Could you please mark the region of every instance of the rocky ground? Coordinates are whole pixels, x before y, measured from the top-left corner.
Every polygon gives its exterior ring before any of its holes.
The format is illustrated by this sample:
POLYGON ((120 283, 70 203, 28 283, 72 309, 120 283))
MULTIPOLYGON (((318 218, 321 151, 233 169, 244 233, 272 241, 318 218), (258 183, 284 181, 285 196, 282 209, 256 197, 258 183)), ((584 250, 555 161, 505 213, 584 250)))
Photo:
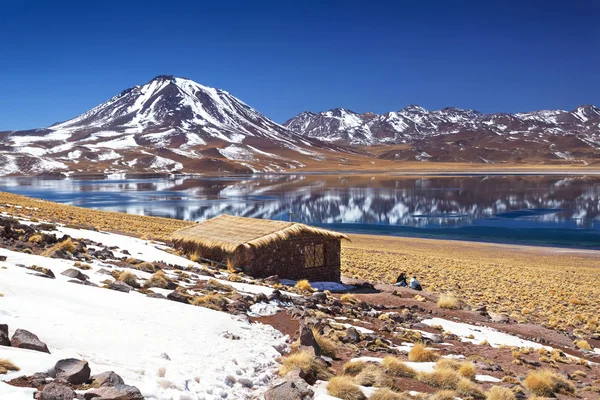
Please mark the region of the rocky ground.
POLYGON ((207 399, 226 398, 303 399, 403 399, 571 397, 600 398, 600 342, 591 336, 584 346, 570 333, 516 320, 508 314, 493 312, 483 305, 473 307, 463 303, 459 298, 348 279, 348 286, 326 283, 288 282, 275 277, 257 279, 213 265, 195 263, 178 254, 166 244, 70 226, 46 223, 22 216, 18 219, 5 214, 0 217, 0 324, 0 378, 0 398, 73 399, 207 399))

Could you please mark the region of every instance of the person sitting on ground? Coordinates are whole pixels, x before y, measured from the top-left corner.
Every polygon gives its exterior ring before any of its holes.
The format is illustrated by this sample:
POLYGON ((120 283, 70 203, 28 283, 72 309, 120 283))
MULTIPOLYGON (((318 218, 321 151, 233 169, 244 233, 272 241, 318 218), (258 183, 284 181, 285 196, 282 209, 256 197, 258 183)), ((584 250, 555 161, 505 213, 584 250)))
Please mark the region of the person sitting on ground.
POLYGON ((409 285, 411 289, 419 291, 422 291, 422 287, 420 283, 417 279, 416 276, 413 276, 410 281, 410 285, 409 285))
POLYGON ((407 278, 405 273, 403 271, 398 277, 394 286, 408 287, 407 278))

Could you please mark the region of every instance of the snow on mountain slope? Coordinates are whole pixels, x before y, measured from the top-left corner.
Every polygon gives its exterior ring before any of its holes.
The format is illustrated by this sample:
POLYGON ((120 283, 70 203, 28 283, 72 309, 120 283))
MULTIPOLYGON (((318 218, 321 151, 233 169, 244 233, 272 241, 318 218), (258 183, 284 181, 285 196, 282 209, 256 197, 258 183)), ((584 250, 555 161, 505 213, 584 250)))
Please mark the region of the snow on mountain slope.
POLYGON ((212 165, 222 171, 239 169, 247 171, 277 170, 300 166, 307 155, 321 152, 340 152, 342 148, 303 137, 272 121, 245 103, 223 90, 204 86, 188 79, 161 75, 144 85, 131 87, 85 113, 70 120, 46 128, 26 131, 0 132, 0 155, 19 154, 28 159, 21 168, 3 168, 0 173, 36 173, 54 170, 63 171, 89 170, 110 172, 119 171, 174 171, 201 172, 212 165), (238 155, 224 150, 233 144, 249 153, 261 154, 252 161, 240 163, 238 155), (143 163, 138 161, 139 153, 156 155, 156 160, 143 163), (172 150, 169 155, 157 155, 156 150, 172 150), (60 159, 62 164, 56 164, 56 159, 60 159))
POLYGON ((505 113, 483 114, 473 110, 452 108, 430 111, 422 107, 411 105, 400 110, 378 115, 371 113, 360 114, 342 109, 335 109, 325 112, 314 113, 307 111, 283 123, 291 130, 304 136, 325 141, 367 146, 409 144, 413 147, 398 150, 391 148, 379 157, 392 160, 448 161, 455 162, 527 162, 538 163, 555 162, 561 158, 560 154, 574 153, 568 161, 579 163, 600 163, 600 109, 591 105, 579 107, 574 111, 554 110, 544 110, 512 114, 505 113), (499 141, 498 136, 506 138, 499 141))

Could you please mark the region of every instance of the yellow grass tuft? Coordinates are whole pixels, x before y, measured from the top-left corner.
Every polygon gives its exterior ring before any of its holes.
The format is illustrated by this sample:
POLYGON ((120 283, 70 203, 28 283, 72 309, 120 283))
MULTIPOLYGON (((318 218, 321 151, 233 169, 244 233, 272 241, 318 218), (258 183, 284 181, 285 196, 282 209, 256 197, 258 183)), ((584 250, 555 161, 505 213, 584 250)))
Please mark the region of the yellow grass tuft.
POLYGON ((536 370, 529 373, 523 383, 526 388, 536 395, 546 397, 552 397, 554 393, 559 392, 563 390, 570 393, 574 393, 574 388, 571 383, 561 376, 549 370, 536 370))
POLYGON ((148 288, 156 287, 157 288, 167 289, 169 285, 170 280, 162 270, 159 270, 150 277, 144 284, 145 287, 148 288))
POLYGON ((122 271, 118 276, 117 280, 122 281, 129 285, 129 286, 136 287, 138 286, 137 277, 136 275, 128 271, 122 271))
POLYGON ((485 394, 477 384, 470 380, 466 378, 460 378, 456 386, 455 390, 459 397, 464 398, 483 399, 485 398, 485 394))
POLYGON ((18 367, 8 359, 0 358, 0 374, 5 374, 9 371, 18 371, 21 369, 18 367))
POLYGON ((84 263, 83 263, 79 261, 76 261, 73 266, 79 269, 84 270, 89 270, 93 268, 88 264, 84 263))
POLYGON ((39 243, 43 241, 43 235, 39 234, 35 234, 30 237, 29 238, 29 242, 34 243, 39 243))
POLYGON ((504 387, 498 386, 493 386, 486 394, 486 400, 515 400, 516 398, 513 392, 509 389, 504 387))
POLYGON ((76 249, 76 245, 75 244, 71 239, 72 238, 67 238, 67 239, 61 242, 57 243, 54 247, 55 249, 64 251, 68 253, 74 253, 76 249))
POLYGON ((395 392, 388 388, 381 388, 372 394, 369 398, 369 400, 403 400, 407 397, 395 392))
POLYGON ((445 309, 458 309, 459 307, 459 301, 457 297, 451 294, 441 294, 437 302, 438 307, 445 309))
POLYGON ((425 345, 421 343, 416 343, 409 352, 408 357, 410 361, 419 362, 430 362, 437 361, 440 356, 435 352, 431 350, 426 349, 425 345))
POLYGON ((313 289, 308 280, 301 280, 297 281, 294 287, 300 290, 305 291, 312 291, 313 289))
POLYGON ((208 308, 219 311, 223 311, 229 303, 227 299, 223 295, 219 294, 210 294, 208 295, 195 297, 192 302, 193 305, 208 308))
POLYGON ((424 383, 436 388, 445 389, 456 389, 458 383, 462 378, 455 370, 448 368, 435 369, 435 370, 431 372, 422 372, 417 375, 417 379, 424 383))
POLYGON ((317 329, 313 328, 312 330, 315 340, 321 349, 323 355, 333 358, 337 358, 337 344, 332 340, 322 335, 317 329))
POLYGON ((352 377, 343 375, 331 378, 327 386, 327 390, 328 394, 334 397, 344 400, 366 400, 366 397, 361 390, 353 381, 352 377))
POLYGON ((215 290, 225 292, 233 292, 236 290, 233 286, 219 282, 215 279, 211 278, 206 283, 208 289, 215 290))
POLYGON ((452 390, 442 390, 435 392, 431 397, 430 395, 429 400, 455 400, 457 396, 457 394, 452 390))
POLYGON ((346 293, 348 294, 345 294, 340 297, 340 301, 344 303, 354 304, 359 303, 359 300, 354 295, 350 294, 346 293))
POLYGON ((370 387, 372 386, 379 387, 388 386, 389 380, 384 373, 380 367, 372 364, 369 364, 355 377, 354 382, 362 386, 370 387))
POLYGON ((343 367, 343 373, 347 375, 355 376, 359 374, 363 369, 365 369, 368 364, 366 362, 362 361, 350 361, 346 363, 345 363, 343 367))
POLYGON ((393 376, 398 377, 414 378, 416 375, 416 371, 395 357, 391 356, 386 356, 382 361, 382 365, 383 365, 387 373, 393 376))
POLYGON ((457 371, 460 376, 473 380, 475 379, 476 373, 476 369, 475 365, 471 362, 467 361, 462 362, 455 359, 449 358, 440 358, 436 364, 435 368, 440 369, 449 368, 457 371))
POLYGON ((305 351, 301 351, 289 355, 282 360, 278 371, 280 376, 284 377, 288 373, 298 367, 303 371, 306 376, 305 379, 310 383, 319 380, 326 380, 331 377, 331 373, 322 361, 314 357, 309 353, 305 351))
POLYGON ((592 347, 586 340, 583 339, 575 341, 575 344, 579 349, 591 351, 593 350, 592 347))

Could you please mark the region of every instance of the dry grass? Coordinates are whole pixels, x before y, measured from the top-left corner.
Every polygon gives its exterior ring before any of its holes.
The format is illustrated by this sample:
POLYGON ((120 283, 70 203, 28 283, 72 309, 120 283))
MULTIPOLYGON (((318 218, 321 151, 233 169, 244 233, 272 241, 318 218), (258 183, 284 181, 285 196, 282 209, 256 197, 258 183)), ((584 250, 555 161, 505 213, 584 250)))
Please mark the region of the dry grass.
POLYGON ((593 350, 591 345, 585 340, 582 339, 580 340, 575 341, 575 345, 580 349, 591 351, 593 350))
POLYGON ((468 361, 459 361, 455 359, 447 358, 440 358, 437 363, 435 367, 437 369, 442 369, 447 368, 454 369, 461 376, 469 379, 474 381, 476 374, 476 367, 472 362, 468 361))
POLYGON ((441 294, 438 299, 437 303, 438 307, 442 308, 443 309, 458 309, 459 307, 460 302, 456 296, 452 294, 441 294))
POLYGON ((219 291, 228 293, 236 291, 234 287, 230 285, 222 283, 212 278, 211 278, 207 281, 206 285, 207 289, 219 291))
POLYGON ((493 386, 486 394, 486 400, 515 400, 516 398, 513 392, 509 389, 504 387, 498 386, 493 386))
POLYGON ((381 388, 372 394, 369 398, 369 400, 403 400, 411 398, 409 396, 405 396, 399 393, 395 392, 388 388, 381 388))
POLYGON ((392 376, 397 377, 414 378, 416 375, 416 371, 395 357, 391 356, 386 356, 382 361, 382 365, 383 365, 387 373, 392 376))
POLYGON ((433 362, 438 360, 440 356, 434 351, 427 349, 425 345, 421 343, 416 343, 411 349, 408 354, 409 360, 415 362, 433 362))
POLYGON ((452 390, 441 390, 436 392, 428 398, 430 399, 428 400, 454 400, 457 398, 457 394, 452 390))
POLYGON ((385 283, 395 279, 399 271, 408 271, 417 275, 426 290, 442 293, 451 291, 466 304, 473 306, 486 305, 489 311, 504 313, 515 316, 518 320, 541 324, 547 327, 560 330, 578 329, 585 334, 591 334, 600 329, 600 303, 580 299, 600 299, 600 287, 597 283, 599 256, 592 252, 564 252, 549 248, 510 246, 482 243, 361 235, 352 235, 352 242, 342 244, 342 272, 345 277, 385 283), (577 276, 577 280, 572 279, 573 274, 577 276))
POLYGON ((67 239, 61 242, 59 242, 43 251, 41 254, 44 256, 48 256, 53 253, 51 252, 58 251, 63 251, 70 254, 74 253, 76 249, 76 245, 72 240, 71 238, 67 238, 67 239))
POLYGON ((319 380, 327 380, 331 377, 331 373, 323 362, 317 359, 307 352, 305 351, 301 351, 289 355, 282 360, 278 371, 280 376, 284 377, 288 373, 298 367, 303 371, 306 376, 305 379, 310 383, 319 380))
POLYGON ((229 303, 227 299, 223 295, 219 294, 210 294, 208 295, 195 297, 192 302, 193 305, 208 308, 219 311, 223 311, 229 303))
POLYGON ((354 382, 362 386, 370 387, 372 386, 377 387, 381 387, 388 386, 390 381, 389 379, 382 370, 381 367, 373 364, 369 364, 355 377, 354 382))
POLYGON ((482 390, 477 384, 470 380, 466 378, 460 378, 456 386, 455 390, 458 396, 462 398, 483 399, 485 398, 485 394, 482 390))
POLYGON ((342 375, 331 378, 327 386, 327 391, 329 395, 339 398, 343 400, 366 400, 366 397, 358 386, 353 382, 353 378, 349 376, 342 375))
POLYGON ((311 286, 309 281, 305 279, 306 280, 301 280, 297 281, 294 287, 300 290, 309 292, 313 290, 312 286, 311 286))
POLYGON ((169 286, 170 280, 162 270, 159 270, 150 277, 144 284, 145 287, 150 288, 154 287, 158 288, 167 289, 169 286))
POLYGON ((418 380, 433 387, 444 389, 455 390, 460 380, 463 379, 454 369, 446 368, 440 368, 442 369, 437 369, 431 372, 422 372, 417 375, 418 380))
POLYGON ((365 362, 361 361, 348 361, 350 362, 345 363, 343 367, 343 373, 346 375, 356 376, 357 375, 364 369, 369 365, 365 362))
POLYGON ((21 369, 18 367, 8 359, 0 358, 0 374, 5 374, 9 371, 18 371, 21 369))
POLYGON ((79 261, 76 261, 73 266, 79 269, 84 270, 89 270, 93 268, 88 264, 84 263, 83 263, 79 261))
POLYGON ((138 287, 137 276, 134 274, 128 271, 122 271, 124 272, 120 272, 117 278, 117 280, 122 281, 129 285, 130 286, 134 287, 138 287))
POLYGON ((153 264, 149 262, 142 262, 132 266, 132 268, 145 272, 150 273, 154 273, 156 272, 158 268, 153 264))
POLYGON ((574 389, 573 385, 561 376, 549 370, 536 370, 529 373, 523 383, 526 388, 536 395, 546 397, 552 397, 556 393, 563 391, 570 393, 574 393, 574 389))
POLYGON ((359 303, 359 300, 354 295, 347 293, 348 294, 344 294, 340 297, 340 301, 344 303, 353 304, 359 303))
POLYGON ((317 329, 313 328, 312 330, 315 340, 321 349, 323 355, 333 358, 337 358, 337 344, 332 340, 322 335, 317 329))
POLYGON ((30 236, 28 241, 32 243, 39 243, 43 241, 43 239, 44 239, 42 234, 35 234, 31 236, 30 236))

